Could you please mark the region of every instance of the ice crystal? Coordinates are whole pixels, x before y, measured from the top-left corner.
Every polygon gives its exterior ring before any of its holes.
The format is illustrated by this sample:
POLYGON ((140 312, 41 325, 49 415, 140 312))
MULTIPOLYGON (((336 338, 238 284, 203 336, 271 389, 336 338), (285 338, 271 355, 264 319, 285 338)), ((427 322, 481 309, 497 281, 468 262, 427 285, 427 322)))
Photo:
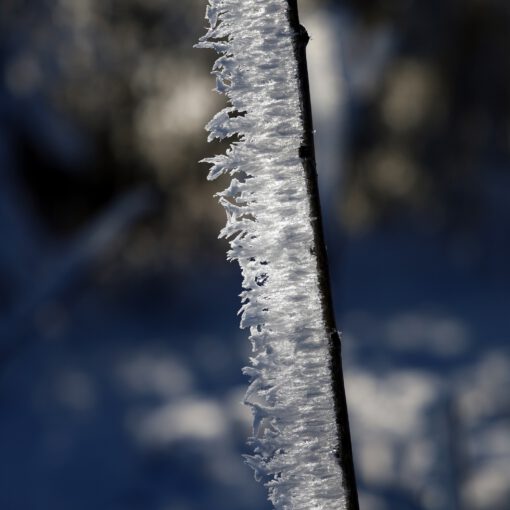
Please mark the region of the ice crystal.
POLYGON ((345 496, 342 486, 342 474, 337 459, 338 439, 335 421, 327 329, 324 324, 305 175, 299 153, 303 137, 303 127, 293 40, 295 35, 288 20, 288 4, 286 0, 209 0, 206 17, 211 27, 197 46, 216 50, 220 55, 213 67, 217 91, 228 96, 230 106, 218 113, 208 124, 209 140, 238 136, 226 153, 206 160, 211 166, 209 180, 226 173, 232 176, 231 185, 218 196, 227 213, 227 222, 220 235, 230 240, 229 258, 239 261, 243 278, 241 327, 249 329, 254 355, 244 372, 252 379, 245 400, 254 413, 253 455, 245 457, 257 476, 269 487, 269 497, 277 510, 337 510, 345 508, 345 496))

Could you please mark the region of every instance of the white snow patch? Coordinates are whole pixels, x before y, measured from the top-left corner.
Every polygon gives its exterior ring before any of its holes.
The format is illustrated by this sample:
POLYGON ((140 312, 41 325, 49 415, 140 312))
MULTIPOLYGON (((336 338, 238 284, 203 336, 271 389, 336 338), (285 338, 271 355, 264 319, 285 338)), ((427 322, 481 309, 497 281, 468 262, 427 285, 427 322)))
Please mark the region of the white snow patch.
POLYGON ((149 445, 163 445, 182 440, 214 440, 222 438, 226 433, 228 425, 221 406, 216 401, 190 398, 185 400, 167 404, 156 410, 132 420, 131 428, 141 443, 149 445))
POLYGON ((386 329, 389 345, 399 350, 410 351, 420 349, 429 351, 445 358, 456 356, 466 351, 470 343, 468 328, 462 321, 449 317, 437 317, 429 314, 419 313, 403 313, 391 318, 386 325, 386 329))
POLYGON ((483 464, 477 467, 476 471, 471 477, 463 488, 463 499, 470 502, 471 508, 487 510, 497 508, 505 508, 499 505, 504 501, 508 501, 510 494, 510 470, 508 466, 508 461, 506 458, 505 461, 492 463, 487 466, 483 464))
POLYGON ((173 355, 158 353, 143 353, 122 361, 116 369, 119 380, 131 390, 140 394, 154 394, 166 398, 187 393, 191 390, 193 383, 192 375, 185 365, 184 362, 173 355))

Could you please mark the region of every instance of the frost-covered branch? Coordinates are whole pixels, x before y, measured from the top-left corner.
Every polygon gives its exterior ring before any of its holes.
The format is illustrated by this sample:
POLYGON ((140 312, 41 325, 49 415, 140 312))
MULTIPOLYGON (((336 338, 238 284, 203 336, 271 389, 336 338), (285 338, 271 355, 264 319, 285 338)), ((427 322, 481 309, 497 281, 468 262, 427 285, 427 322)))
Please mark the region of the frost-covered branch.
POLYGON ((210 28, 198 46, 215 49, 220 55, 213 68, 218 91, 227 95, 231 105, 216 115, 208 125, 209 140, 238 136, 225 154, 205 160, 211 164, 210 180, 224 173, 232 175, 231 185, 218 196, 227 213, 227 223, 220 235, 230 240, 229 258, 239 261, 243 276, 241 327, 249 328, 254 354, 249 367, 243 370, 252 379, 245 398, 254 415, 253 455, 246 460, 269 488, 269 496, 276 509, 331 510, 358 508, 340 355, 340 341, 335 326, 319 206, 305 49, 309 37, 299 23, 296 0, 210 0, 207 12, 210 28))

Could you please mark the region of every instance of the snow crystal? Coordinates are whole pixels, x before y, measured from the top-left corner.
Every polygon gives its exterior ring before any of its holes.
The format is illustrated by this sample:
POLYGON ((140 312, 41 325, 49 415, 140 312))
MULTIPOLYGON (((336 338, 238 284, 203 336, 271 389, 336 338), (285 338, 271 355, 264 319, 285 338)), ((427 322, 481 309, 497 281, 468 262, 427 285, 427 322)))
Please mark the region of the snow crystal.
POLYGON ((269 497, 276 509, 311 510, 345 509, 346 505, 338 456, 338 435, 335 421, 328 334, 325 326, 318 284, 317 267, 305 176, 299 150, 303 137, 296 62, 286 0, 210 0, 206 15, 211 27, 197 46, 214 49, 221 54, 213 68, 218 92, 226 94, 232 104, 216 115, 206 127, 210 132, 209 140, 237 137, 225 154, 204 160, 211 164, 209 180, 226 173, 233 176, 230 187, 217 195, 227 214, 227 223, 220 235, 230 240, 229 258, 239 261, 243 277, 241 327, 249 328, 254 354, 250 366, 243 370, 251 379, 245 400, 254 413, 254 455, 245 458, 269 489, 269 497))

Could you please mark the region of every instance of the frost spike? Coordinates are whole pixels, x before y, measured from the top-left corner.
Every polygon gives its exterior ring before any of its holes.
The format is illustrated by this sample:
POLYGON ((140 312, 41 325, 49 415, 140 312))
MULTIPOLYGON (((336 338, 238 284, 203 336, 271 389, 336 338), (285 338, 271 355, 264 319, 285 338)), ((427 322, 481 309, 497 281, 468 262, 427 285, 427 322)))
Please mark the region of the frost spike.
POLYGON ((241 327, 249 327, 254 354, 251 367, 243 370, 252 380, 245 400, 254 413, 253 455, 246 458, 259 477, 265 479, 270 498, 276 510, 358 510, 358 505, 341 362, 340 341, 335 325, 319 203, 306 60, 307 35, 299 20, 296 0, 210 0, 207 14, 211 27, 197 46, 215 49, 220 55, 212 71, 216 78, 217 90, 228 97, 231 105, 215 116, 208 126, 210 140, 239 135, 225 155, 208 159, 211 164, 210 180, 226 172, 236 176, 227 190, 217 194, 227 213, 227 224, 220 234, 230 239, 228 258, 239 261, 243 277, 241 327))

